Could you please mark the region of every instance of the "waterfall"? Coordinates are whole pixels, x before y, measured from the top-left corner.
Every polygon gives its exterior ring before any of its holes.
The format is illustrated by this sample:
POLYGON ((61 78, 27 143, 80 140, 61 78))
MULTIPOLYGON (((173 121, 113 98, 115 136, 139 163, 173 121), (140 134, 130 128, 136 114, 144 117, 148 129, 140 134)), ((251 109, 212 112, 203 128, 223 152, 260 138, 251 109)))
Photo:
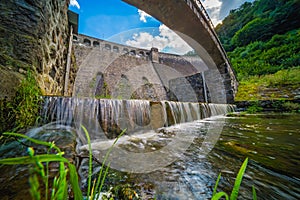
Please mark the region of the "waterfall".
POLYGON ((45 97, 41 115, 44 123, 54 122, 58 124, 77 127, 79 130, 81 125, 85 126, 87 128, 92 139, 98 139, 102 137, 100 133, 104 133, 107 138, 114 138, 124 129, 126 129, 128 133, 140 130, 151 130, 166 126, 170 126, 176 124, 194 121, 213 116, 225 114, 229 112, 233 112, 235 108, 233 105, 223 104, 213 104, 169 101, 153 102, 146 100, 128 100, 106 99, 78 98, 72 97, 45 97))

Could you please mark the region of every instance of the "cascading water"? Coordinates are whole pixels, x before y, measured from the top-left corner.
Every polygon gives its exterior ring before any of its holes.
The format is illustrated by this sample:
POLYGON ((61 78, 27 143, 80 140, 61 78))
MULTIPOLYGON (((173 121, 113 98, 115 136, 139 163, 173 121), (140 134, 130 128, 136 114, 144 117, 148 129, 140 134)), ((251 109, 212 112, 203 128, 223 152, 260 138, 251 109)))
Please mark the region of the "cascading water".
MULTIPOLYGON (((189 122, 198 121, 212 116, 221 115, 234 111, 234 106, 225 104, 209 104, 186 102, 163 101, 159 102, 154 102, 146 100, 128 100, 106 99, 73 98, 51 97, 45 97, 44 109, 42 114, 45 122, 60 124, 71 126, 77 128, 77 136, 79 144, 77 149, 81 152, 87 151, 87 143, 86 138, 81 126, 84 126, 88 131, 91 141, 94 156, 101 160, 122 130, 126 129, 125 135, 120 138, 109 157, 112 167, 121 171, 149 172, 169 164, 178 159, 178 156, 188 148, 196 136, 187 131, 183 133, 177 134, 175 130, 185 127, 184 129, 193 129, 193 123, 191 128, 187 128, 189 122), (167 127, 171 127, 171 135, 167 127)), ((207 132, 203 147, 203 154, 207 153, 211 150, 220 134, 222 127, 217 124, 207 132)))
POLYGON ((133 132, 137 130, 153 130, 153 123, 159 119, 161 120, 160 124, 163 126, 170 126, 176 124, 194 121, 213 116, 225 114, 229 112, 233 112, 235 108, 233 105, 223 104, 209 104, 185 102, 176 102, 170 101, 152 102, 145 100, 127 100, 105 99, 97 99, 66 97, 45 97, 45 101, 42 113, 44 123, 54 122, 65 125, 72 126, 76 125, 78 129, 82 125, 86 126, 92 136, 93 139, 98 138, 100 133, 104 132, 108 138, 115 138, 123 129, 127 129, 128 132, 133 132), (159 105, 160 113, 163 116, 159 116, 154 111, 153 105, 159 105))

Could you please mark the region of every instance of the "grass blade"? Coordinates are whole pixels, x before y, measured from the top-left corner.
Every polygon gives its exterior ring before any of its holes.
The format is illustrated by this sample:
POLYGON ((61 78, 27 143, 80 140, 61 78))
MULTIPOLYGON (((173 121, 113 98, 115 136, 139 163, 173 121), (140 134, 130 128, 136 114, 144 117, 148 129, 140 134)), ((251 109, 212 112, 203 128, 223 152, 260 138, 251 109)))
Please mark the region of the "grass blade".
POLYGON ((50 142, 46 142, 42 141, 32 138, 29 137, 23 134, 16 133, 6 132, 2 134, 6 136, 11 136, 23 138, 28 140, 36 144, 42 145, 46 146, 50 148, 54 148, 56 151, 60 153, 61 151, 54 143, 50 142))
POLYGON ((100 194, 101 191, 104 184, 105 179, 108 173, 108 171, 110 167, 110 162, 107 166, 102 179, 101 181, 101 185, 100 185, 98 194, 100 194))
POLYGON ((74 199, 77 200, 83 200, 83 195, 80 188, 78 178, 78 176, 75 165, 74 165, 70 163, 69 163, 68 167, 69 165, 70 177, 70 182, 72 189, 72 190, 74 194, 74 199))
MULTIPOLYGON (((102 163, 102 164, 99 174, 97 181, 95 192, 97 195, 96 199, 98 199, 101 191, 102 187, 101 185, 103 185, 102 182, 104 182, 104 180, 102 180, 100 186, 100 182, 102 175, 104 166, 108 157, 114 146, 117 142, 120 137, 126 132, 126 130, 125 128, 115 140, 111 147, 108 150, 106 154, 102 163)), ((102 179, 104 179, 105 179, 106 175, 105 173, 102 179)))
POLYGON ((252 187, 252 192, 253 200, 257 200, 256 190, 255 189, 254 184, 252 187))
POLYGON ((227 194, 224 192, 219 192, 215 194, 212 198, 212 200, 218 200, 222 197, 226 197, 224 198, 227 200, 229 199, 227 194))
POLYGON ((39 189, 39 183, 38 178, 36 174, 33 175, 32 174, 29 178, 30 190, 30 192, 32 199, 36 200, 40 200, 41 199, 41 195, 39 189))
POLYGON ((213 197, 216 193, 216 190, 219 183, 220 177, 221 179, 221 173, 219 173, 217 180, 215 184, 213 192, 213 197))
POLYGON ((88 145, 89 153, 89 162, 88 177, 88 185, 87 198, 89 199, 90 192, 91 188, 91 184, 92 172, 92 155, 91 144, 89 134, 86 128, 82 125, 81 126, 82 130, 83 129, 86 136, 88 145))
POLYGON ((40 162, 61 162, 68 163, 69 161, 65 158, 60 155, 43 154, 41 155, 37 155, 32 157, 28 156, 12 158, 8 158, 0 160, 0 164, 10 165, 21 164, 35 164, 37 160, 40 162))
POLYGON ((67 183, 67 178, 66 180, 68 170, 66 169, 65 168, 64 163, 62 162, 60 162, 59 171, 58 185, 57 192, 55 198, 56 199, 67 199, 68 194, 67 191, 68 184, 67 183))
POLYGON ((248 160, 248 158, 246 158, 241 167, 236 178, 232 192, 230 196, 230 200, 236 200, 238 195, 239 190, 241 182, 247 166, 248 160))

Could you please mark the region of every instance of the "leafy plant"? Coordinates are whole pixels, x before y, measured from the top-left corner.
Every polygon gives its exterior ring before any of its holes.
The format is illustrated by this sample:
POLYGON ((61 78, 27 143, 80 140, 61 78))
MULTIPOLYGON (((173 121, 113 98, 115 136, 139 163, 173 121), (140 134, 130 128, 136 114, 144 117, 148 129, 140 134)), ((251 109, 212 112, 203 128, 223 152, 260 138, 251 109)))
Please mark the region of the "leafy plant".
POLYGON ((248 107, 246 111, 248 113, 253 114, 259 112, 261 112, 263 109, 260 105, 258 101, 255 101, 250 104, 252 105, 248 107))
MULTIPOLYGON (((212 200, 217 200, 223 197, 225 197, 226 200, 235 200, 237 199, 239 190, 242 180, 244 174, 248 163, 248 158, 246 158, 241 167, 236 178, 232 191, 230 195, 230 197, 226 192, 220 191, 222 192, 217 192, 217 188, 221 177, 221 172, 218 176, 216 183, 214 187, 213 193, 212 200)), ((256 194, 255 188, 256 187, 252 186, 252 192, 253 200, 255 200, 257 199, 256 194)))
MULTIPOLYGON (((73 192, 75 200, 80 200, 85 199, 80 188, 78 180, 78 176, 75 165, 73 164, 67 159, 63 157, 64 153, 52 142, 46 142, 34 139, 22 134, 5 132, 2 136, 11 136, 16 137, 23 138, 32 142, 36 144, 45 146, 49 148, 48 152, 46 154, 36 155, 34 149, 31 147, 28 148, 28 156, 19 157, 13 158, 8 158, 0 160, 0 164, 10 165, 25 164, 25 165, 29 164, 34 166, 30 169, 31 173, 29 178, 30 188, 30 193, 33 199, 40 200, 42 195, 41 188, 45 188, 45 199, 48 200, 49 191, 51 191, 50 199, 55 200, 68 199, 68 186, 70 185, 73 192), (59 162, 59 170, 57 175, 53 179, 52 188, 49 188, 49 162, 59 162), (49 154, 50 150, 55 150, 55 154, 49 154), (42 187, 41 182, 43 185, 42 187)), ((84 126, 82 126, 88 141, 89 157, 88 189, 87 196, 88 199, 98 199, 104 183, 110 164, 108 164, 106 168, 104 166, 107 160, 109 155, 119 138, 124 134, 125 130, 119 135, 107 152, 103 161, 97 180, 97 183, 95 179, 92 186, 91 184, 92 170, 92 153, 91 144, 88 132, 84 126)))
POLYGON ((39 178, 40 177, 45 187, 45 199, 47 200, 49 191, 48 184, 49 186, 48 167, 49 162, 59 162, 59 172, 57 176, 53 180, 53 186, 50 199, 52 200, 59 199, 66 199, 67 195, 67 190, 68 184, 66 179, 68 173, 70 177, 70 184, 71 184, 75 199, 83 199, 82 193, 78 184, 78 176, 76 172, 76 167, 65 158, 63 156, 63 152, 52 142, 47 142, 41 141, 34 139, 22 134, 14 133, 3 133, 4 136, 10 136, 23 138, 32 142, 36 144, 45 146, 49 147, 49 150, 54 149, 56 152, 56 154, 48 154, 35 155, 34 149, 30 147, 28 149, 28 156, 19 157, 13 158, 8 158, 0 160, 0 164, 11 165, 21 164, 25 165, 29 164, 33 165, 29 179, 30 187, 31 185, 30 192, 33 199, 37 200, 41 199, 41 187, 40 183, 39 178))

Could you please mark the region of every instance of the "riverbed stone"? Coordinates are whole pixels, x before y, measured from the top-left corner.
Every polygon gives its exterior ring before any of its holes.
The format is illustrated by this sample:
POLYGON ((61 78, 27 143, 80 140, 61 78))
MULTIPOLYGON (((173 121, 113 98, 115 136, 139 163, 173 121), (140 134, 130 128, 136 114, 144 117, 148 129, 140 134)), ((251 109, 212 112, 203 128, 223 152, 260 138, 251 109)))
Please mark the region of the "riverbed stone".
POLYGON ((295 97, 294 95, 294 99, 300 99, 300 95, 296 95, 295 97))

